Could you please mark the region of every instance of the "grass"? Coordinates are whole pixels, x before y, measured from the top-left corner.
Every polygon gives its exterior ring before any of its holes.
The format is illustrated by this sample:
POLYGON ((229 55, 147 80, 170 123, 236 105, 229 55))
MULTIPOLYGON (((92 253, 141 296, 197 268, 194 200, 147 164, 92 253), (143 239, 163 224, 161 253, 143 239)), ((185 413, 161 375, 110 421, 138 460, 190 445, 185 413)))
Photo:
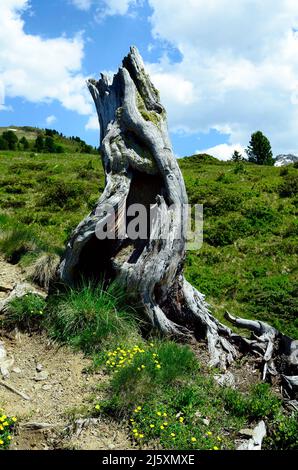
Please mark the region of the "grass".
MULTIPOLYGON (((297 256, 298 252, 297 187, 298 169, 291 165, 285 169, 242 163, 221 162, 207 155, 179 159, 179 163, 185 180, 189 200, 192 204, 204 203, 204 243, 200 251, 187 253, 185 273, 188 280, 206 295, 215 315, 223 321, 223 315, 226 309, 236 315, 263 320, 271 323, 285 333, 298 338, 297 256)), ((72 230, 92 208, 104 186, 104 175, 99 158, 95 155, 84 155, 70 151, 64 154, 40 154, 31 156, 31 152, 15 151, 0 151, 0 191, 1 201, 0 224, 0 251, 9 261, 21 263, 34 263, 48 254, 60 255, 72 230)))
POLYGON ((139 336, 139 326, 136 319, 136 312, 125 304, 125 296, 123 292, 117 285, 113 284, 106 290, 100 285, 96 287, 85 284, 79 290, 73 289, 69 289, 63 294, 60 293, 49 298, 46 314, 43 325, 50 337, 60 342, 69 344, 90 354, 102 349, 107 344, 112 344, 115 338, 135 341, 139 336))
POLYGON ((282 402, 271 390, 268 384, 260 383, 255 385, 246 393, 226 387, 218 386, 210 373, 202 368, 190 348, 167 340, 154 340, 130 347, 120 346, 101 355, 97 363, 97 367, 104 367, 110 378, 106 388, 106 399, 94 403, 92 414, 112 417, 122 423, 127 423, 129 433, 133 443, 141 448, 145 445, 150 448, 182 450, 200 449, 210 450, 231 449, 235 448, 235 440, 241 428, 254 426, 260 419, 264 419, 270 432, 266 444, 266 448, 277 448, 282 435, 287 436, 283 444, 285 449, 297 447, 295 415, 284 415, 282 409, 282 402))
MULTIPOLYGON (((297 415, 284 412, 278 399, 267 385, 259 384, 246 393, 220 387, 198 362, 190 348, 170 341, 154 339, 146 341, 141 335, 142 326, 137 319, 136 311, 127 307, 124 293, 114 285, 109 290, 85 284, 81 290, 68 290, 58 295, 52 295, 47 303, 38 297, 30 295, 12 302, 3 320, 8 328, 17 327, 32 331, 43 329, 53 338, 95 356, 93 369, 102 366, 109 378, 105 401, 93 404, 94 415, 102 413, 127 424, 132 441, 140 447, 144 444, 165 449, 233 449, 238 430, 265 418, 269 432, 264 444, 267 449, 297 449, 297 415)), ((207 155, 181 159, 179 163, 183 173, 190 203, 204 203, 204 244, 200 251, 187 253, 185 273, 189 281, 205 294, 216 316, 222 320, 226 309, 236 315, 268 321, 285 333, 298 339, 297 304, 298 229, 297 216, 297 168, 290 166, 284 169, 218 161, 207 155)), ((29 152, 0 151, 0 252, 9 262, 34 267, 33 276, 40 285, 47 286, 52 278, 56 263, 72 230, 92 208, 104 186, 104 174, 97 155, 81 155, 69 148, 67 154, 33 154, 29 152)))
POLYGON ((286 173, 279 168, 262 166, 257 168, 254 164, 243 163, 219 162, 206 157, 193 156, 179 161, 183 173, 190 202, 194 204, 199 202, 204 204, 204 241, 202 249, 197 252, 188 252, 186 262, 186 278, 206 295, 208 301, 213 307, 214 314, 224 321, 223 315, 226 309, 239 316, 267 321, 285 333, 298 339, 298 327, 297 256, 298 252, 297 233, 297 169, 290 165, 286 173))
POLYGON ((8 329, 12 329, 16 327, 23 331, 27 331, 31 332, 40 329, 42 317, 43 317, 46 304, 45 300, 39 296, 30 293, 26 295, 21 298, 15 298, 10 302, 7 310, 1 319, 0 324, 4 327, 8 329))

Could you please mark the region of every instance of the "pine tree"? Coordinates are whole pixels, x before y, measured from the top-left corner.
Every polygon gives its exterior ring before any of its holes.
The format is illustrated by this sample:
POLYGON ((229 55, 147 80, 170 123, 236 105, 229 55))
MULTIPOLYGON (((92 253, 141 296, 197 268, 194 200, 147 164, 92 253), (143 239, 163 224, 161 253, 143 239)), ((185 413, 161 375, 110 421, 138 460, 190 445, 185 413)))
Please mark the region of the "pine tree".
POLYGON ((244 159, 241 153, 236 150, 235 150, 232 156, 232 161, 236 162, 240 162, 244 160, 244 159))
POLYGON ((268 139, 261 131, 257 131, 251 135, 251 139, 248 147, 246 150, 248 157, 249 162, 261 165, 273 165, 274 161, 272 152, 271 145, 268 139))
POLYGON ((44 140, 42 136, 43 135, 38 135, 35 142, 35 147, 37 151, 38 152, 42 152, 44 149, 44 140))

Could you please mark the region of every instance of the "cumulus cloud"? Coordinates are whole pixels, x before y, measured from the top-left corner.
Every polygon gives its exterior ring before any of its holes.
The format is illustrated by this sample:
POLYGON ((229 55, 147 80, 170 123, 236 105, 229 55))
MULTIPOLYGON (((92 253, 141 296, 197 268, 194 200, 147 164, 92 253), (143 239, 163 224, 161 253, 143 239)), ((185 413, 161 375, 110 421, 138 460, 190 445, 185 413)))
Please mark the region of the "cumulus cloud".
POLYGON ((85 78, 81 73, 84 43, 80 34, 73 38, 60 37, 52 39, 45 39, 39 36, 26 33, 24 29, 24 23, 21 16, 22 12, 28 7, 28 0, 1 0, 0 5, 0 82, 3 86, 5 95, 9 97, 22 97, 32 102, 49 102, 56 99, 66 108, 84 115, 91 114, 93 110, 90 98, 86 89, 85 78))
POLYGON ((220 160, 225 160, 223 161, 231 160, 231 158, 235 150, 239 152, 244 158, 245 156, 245 149, 239 144, 228 144, 224 143, 226 144, 221 144, 202 150, 197 150, 196 153, 205 153, 215 157, 216 158, 220 160))
POLYGON ((48 125, 52 125, 57 120, 56 116, 52 115, 51 115, 46 118, 46 122, 48 125))
POLYGON ((182 58, 179 62, 172 62, 162 59, 157 63, 149 65, 154 81, 160 89, 162 98, 169 112, 170 128, 175 131, 183 130, 189 132, 207 132, 211 129, 216 129, 225 133, 228 128, 230 144, 240 144, 246 146, 252 132, 260 129, 271 139, 274 153, 291 152, 298 152, 297 132, 298 114, 298 34, 295 30, 298 26, 298 3, 293 0, 241 0, 211 0, 207 2, 200 0, 148 0, 153 10, 151 20, 153 36, 178 49, 182 58), (177 86, 177 97, 173 85, 175 81, 182 86, 177 86))

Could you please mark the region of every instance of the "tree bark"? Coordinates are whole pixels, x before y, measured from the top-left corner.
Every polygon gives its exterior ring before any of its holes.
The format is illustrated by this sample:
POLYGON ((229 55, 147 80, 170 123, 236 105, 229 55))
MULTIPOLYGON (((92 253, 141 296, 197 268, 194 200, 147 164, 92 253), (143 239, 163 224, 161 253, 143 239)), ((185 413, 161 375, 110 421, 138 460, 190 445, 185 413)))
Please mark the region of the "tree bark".
POLYGON ((169 335, 207 339, 211 365, 225 368, 243 352, 250 351, 262 355, 264 363, 264 375, 277 373, 273 358, 278 354, 280 370, 290 376, 294 367, 290 359, 294 342, 264 323, 237 319, 229 315, 229 319, 235 324, 252 329, 255 336, 250 340, 235 333, 211 315, 203 295, 191 286, 182 275, 185 253, 187 214, 182 206, 188 202, 183 178, 172 150, 167 128, 166 112, 159 99, 159 95, 146 72, 141 58, 136 48, 132 47, 111 84, 103 74, 99 81, 89 80, 88 86, 95 103, 99 119, 101 151, 106 180, 105 189, 94 209, 77 227, 71 237, 59 268, 60 280, 73 287, 82 276, 98 281, 102 275, 109 279, 116 279, 141 305, 144 313, 152 325, 169 335), (97 227, 108 223, 120 233, 126 211, 133 203, 140 203, 146 206, 154 205, 154 221, 145 240, 133 240, 127 236, 113 240, 99 240, 96 235, 97 227), (112 219, 103 211, 107 205, 114 207, 115 215, 112 219), (165 226, 170 228, 165 235, 165 226))

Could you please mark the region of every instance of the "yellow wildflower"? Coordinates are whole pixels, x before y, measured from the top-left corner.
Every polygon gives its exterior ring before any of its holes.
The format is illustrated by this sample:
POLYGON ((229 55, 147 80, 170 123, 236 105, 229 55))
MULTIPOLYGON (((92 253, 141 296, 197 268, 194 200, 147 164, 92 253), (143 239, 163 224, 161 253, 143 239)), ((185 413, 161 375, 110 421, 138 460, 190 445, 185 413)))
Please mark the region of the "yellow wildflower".
POLYGON ((198 440, 194 437, 192 437, 191 440, 192 442, 196 442, 198 440))
POLYGON ((219 449, 216 445, 215 447, 214 445, 213 450, 219 450, 219 449))

